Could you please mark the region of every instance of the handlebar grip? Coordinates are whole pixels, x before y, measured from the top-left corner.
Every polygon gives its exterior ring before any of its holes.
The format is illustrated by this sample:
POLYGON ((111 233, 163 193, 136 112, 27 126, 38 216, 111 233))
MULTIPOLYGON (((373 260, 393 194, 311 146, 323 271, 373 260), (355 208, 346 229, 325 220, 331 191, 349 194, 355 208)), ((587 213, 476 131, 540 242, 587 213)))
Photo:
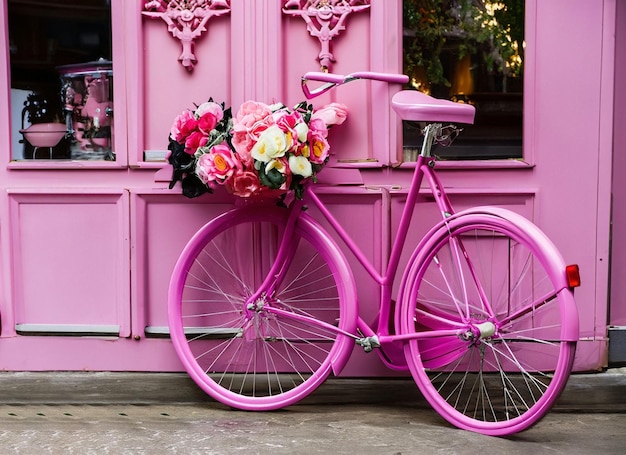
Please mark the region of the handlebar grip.
POLYGON ((339 85, 359 79, 366 79, 390 83, 394 83, 403 84, 409 81, 408 76, 401 74, 373 72, 358 72, 347 75, 343 75, 321 72, 307 72, 302 78, 302 90, 308 100, 324 93, 337 85, 339 85), (326 83, 315 89, 310 90, 307 85, 308 80, 326 83))
POLYGON ((408 75, 391 73, 369 72, 356 72, 345 77, 348 79, 366 79, 380 81, 390 83, 396 83, 403 84, 408 83, 409 79, 408 75))
POLYGON ((302 76, 302 81, 309 81, 307 80, 313 81, 324 82, 336 84, 340 84, 344 82, 345 76, 331 73, 319 72, 308 72, 302 76))

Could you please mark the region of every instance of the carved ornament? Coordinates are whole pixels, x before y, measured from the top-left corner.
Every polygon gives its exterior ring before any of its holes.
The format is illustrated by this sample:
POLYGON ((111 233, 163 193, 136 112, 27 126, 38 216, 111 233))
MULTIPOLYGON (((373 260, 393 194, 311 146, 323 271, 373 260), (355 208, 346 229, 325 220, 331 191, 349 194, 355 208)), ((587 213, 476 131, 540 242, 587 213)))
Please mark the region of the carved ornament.
POLYGON ((194 42, 203 32, 207 31, 206 25, 210 19, 230 12, 230 0, 154 0, 145 2, 142 14, 152 18, 160 18, 167 24, 168 30, 174 37, 180 40, 182 47, 182 52, 178 59, 186 69, 191 72, 197 60, 194 54, 194 42))
POLYGON ((320 42, 321 49, 318 58, 323 71, 329 70, 330 64, 336 60, 330 49, 330 43, 334 37, 338 36, 340 32, 346 29, 345 22, 348 16, 352 13, 364 10, 370 7, 370 0, 286 0, 283 9, 284 14, 295 16, 300 16, 305 22, 310 35, 317 38, 320 42))

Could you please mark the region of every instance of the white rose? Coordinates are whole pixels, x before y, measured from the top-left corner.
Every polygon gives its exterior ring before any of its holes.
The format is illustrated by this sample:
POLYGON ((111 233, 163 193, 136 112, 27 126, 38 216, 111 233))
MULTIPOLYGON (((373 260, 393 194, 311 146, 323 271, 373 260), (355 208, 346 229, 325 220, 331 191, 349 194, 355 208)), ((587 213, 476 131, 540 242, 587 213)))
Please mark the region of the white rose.
POLYGON ((282 162, 284 161, 273 159, 266 164, 265 170, 266 174, 270 172, 272 169, 276 169, 278 171, 282 174, 284 174, 286 169, 286 165, 282 162))
POLYGON ((293 155, 289 157, 289 166, 292 173, 306 178, 312 176, 312 168, 311 164, 308 159, 302 156, 297 156, 293 155))
POLYGON ((295 130, 297 134, 299 142, 306 142, 308 136, 309 128, 307 124, 303 122, 299 123, 295 126, 295 130))
POLYGON ((291 145, 288 137, 278 126, 272 125, 262 132, 258 140, 254 145, 251 151, 251 156, 256 160, 267 163, 274 159, 284 156, 291 145))

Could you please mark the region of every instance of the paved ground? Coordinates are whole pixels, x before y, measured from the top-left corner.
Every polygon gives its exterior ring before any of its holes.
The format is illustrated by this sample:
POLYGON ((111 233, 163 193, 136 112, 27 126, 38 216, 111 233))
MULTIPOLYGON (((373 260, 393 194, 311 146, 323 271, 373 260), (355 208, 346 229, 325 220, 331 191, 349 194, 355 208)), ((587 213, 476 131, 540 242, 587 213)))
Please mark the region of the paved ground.
POLYGON ((508 438, 487 437, 452 428, 427 406, 409 379, 364 380, 352 379, 332 379, 304 402, 284 410, 266 413, 251 413, 232 410, 210 400, 183 374, 83 373, 0 373, 0 446, 3 454, 41 453, 60 454, 349 454, 471 454, 485 452, 513 454, 623 454, 626 448, 626 368, 595 375, 575 375, 552 413, 530 430, 508 438))

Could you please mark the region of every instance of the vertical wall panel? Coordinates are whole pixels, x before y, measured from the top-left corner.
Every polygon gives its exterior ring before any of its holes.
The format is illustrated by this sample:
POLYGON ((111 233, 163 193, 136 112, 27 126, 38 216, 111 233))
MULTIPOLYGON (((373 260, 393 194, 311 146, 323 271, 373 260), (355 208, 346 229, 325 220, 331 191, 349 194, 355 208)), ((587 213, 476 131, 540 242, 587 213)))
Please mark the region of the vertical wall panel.
MULTIPOLYGON (((185 109, 198 105, 212 97, 218 102, 231 103, 230 92, 231 88, 230 73, 231 48, 230 29, 230 13, 210 19, 207 25, 207 30, 195 42, 195 54, 198 60, 192 72, 184 68, 178 60, 181 50, 180 41, 171 36, 163 20, 144 17, 142 22, 143 32, 141 38, 144 48, 142 56, 143 77, 138 84, 128 84, 133 89, 142 91, 143 106, 139 106, 140 123, 143 129, 144 150, 162 150, 167 148, 168 143, 167 138, 175 116, 185 109)), ((130 93, 130 97, 136 97, 136 93, 130 93)))
POLYGON ((129 298, 128 215, 128 198, 125 192, 102 193, 86 191, 82 192, 48 194, 37 192, 10 191, 10 211, 15 323, 21 325, 55 331, 53 326, 93 326, 93 332, 99 332, 98 326, 119 326, 119 334, 124 337, 129 331, 129 312, 127 303, 129 298))
POLYGON ((191 200, 185 198, 180 194, 155 191, 138 190, 132 197, 133 220, 132 225, 132 267, 135 272, 132 280, 133 296, 133 334, 140 337, 155 331, 162 332, 167 329, 167 296, 170 277, 174 266, 185 245, 200 227, 231 207, 232 199, 225 196, 211 195, 191 200))

